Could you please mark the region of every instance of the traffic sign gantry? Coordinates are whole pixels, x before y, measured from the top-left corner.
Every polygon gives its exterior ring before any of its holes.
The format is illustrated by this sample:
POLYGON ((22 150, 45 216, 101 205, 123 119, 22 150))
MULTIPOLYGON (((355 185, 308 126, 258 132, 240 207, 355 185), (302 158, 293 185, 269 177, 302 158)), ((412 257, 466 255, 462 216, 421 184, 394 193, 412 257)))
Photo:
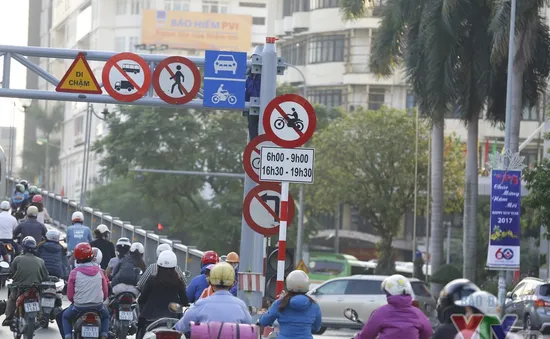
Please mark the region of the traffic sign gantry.
POLYGON ((153 87, 157 95, 166 102, 172 104, 184 104, 190 101, 196 96, 200 89, 201 79, 201 75, 199 70, 195 64, 190 60, 186 58, 178 56, 173 56, 165 59, 156 66, 153 76, 153 87))
POLYGON ((243 154, 243 166, 246 173, 255 183, 260 183, 260 164, 261 160, 260 158, 261 148, 264 146, 274 146, 274 143, 270 141, 267 135, 260 135, 251 140, 246 147, 243 154))
POLYGON ((287 148, 262 146, 260 160, 260 180, 270 182, 305 183, 312 184, 314 177, 314 149, 298 148, 287 148))
POLYGON ((205 54, 204 79, 204 95, 203 106, 217 108, 245 108, 245 103, 246 70, 247 58, 246 53, 240 52, 216 51, 207 50, 205 54))
POLYGON ((298 95, 292 94, 286 94, 274 98, 266 107, 263 118, 263 125, 265 132, 275 144, 282 147, 291 148, 302 146, 312 137, 316 127, 316 116, 313 106, 304 98, 298 95))
POLYGON ((146 62, 139 56, 133 53, 124 52, 115 55, 107 61, 103 69, 102 75, 102 79, 104 87, 111 97, 117 100, 125 102, 130 102, 138 100, 146 94, 151 84, 151 72, 146 62))
POLYGON ((81 93, 86 94, 101 94, 102 91, 88 63, 85 58, 85 53, 79 53, 55 89, 58 92, 81 93))
MULTIPOLYGON (((281 193, 281 186, 273 183, 264 183, 257 186, 250 191, 245 198, 243 205, 243 215, 248 225, 255 231, 265 236, 270 236, 278 234, 281 217, 280 214, 286 211, 280 211, 281 193)), ((288 209, 286 217, 289 225, 294 216, 295 210, 295 204, 293 198, 289 197, 288 209)))

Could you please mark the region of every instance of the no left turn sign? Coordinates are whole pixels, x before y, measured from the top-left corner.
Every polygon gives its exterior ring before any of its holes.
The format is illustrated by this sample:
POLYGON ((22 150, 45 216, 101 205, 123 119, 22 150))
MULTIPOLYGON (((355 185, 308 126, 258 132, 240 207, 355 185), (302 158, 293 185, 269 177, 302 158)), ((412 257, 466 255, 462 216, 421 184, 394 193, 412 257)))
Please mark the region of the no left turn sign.
POLYGON ((265 132, 274 143, 281 147, 290 148, 298 147, 304 145, 312 136, 316 127, 316 116, 312 105, 304 98, 298 95, 292 94, 286 94, 274 98, 266 107, 263 118, 263 125, 265 132))
POLYGON ((201 78, 200 72, 196 65, 190 60, 186 58, 178 56, 173 56, 165 59, 156 66, 153 76, 153 86, 157 95, 166 102, 172 104, 184 104, 192 100, 200 90, 201 78))
POLYGON ((148 64, 139 56, 133 53, 126 52, 117 54, 110 58, 106 63, 103 69, 102 76, 102 81, 105 89, 111 97, 119 101, 127 102, 131 102, 139 99, 145 95, 149 88, 151 83, 151 73, 148 64))
POLYGON ((270 141, 269 137, 265 134, 256 137, 249 142, 244 151, 243 156, 243 166, 247 175, 256 183, 260 183, 259 174, 260 176, 261 148, 263 147, 274 146, 274 143, 270 141))

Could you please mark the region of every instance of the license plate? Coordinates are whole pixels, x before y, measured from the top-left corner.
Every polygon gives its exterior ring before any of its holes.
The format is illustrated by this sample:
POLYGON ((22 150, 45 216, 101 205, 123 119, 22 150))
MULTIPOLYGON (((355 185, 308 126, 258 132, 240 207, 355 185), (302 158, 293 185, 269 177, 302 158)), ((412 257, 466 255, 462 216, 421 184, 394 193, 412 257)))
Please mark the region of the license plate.
POLYGON ((81 336, 85 338, 98 338, 99 336, 99 327, 95 326, 83 326, 81 330, 81 336))
POLYGON ((42 307, 46 307, 53 308, 55 305, 55 299, 51 298, 43 298, 42 297, 41 302, 42 307))
POLYGON ((26 313, 35 312, 39 312, 40 310, 40 306, 38 302, 32 302, 30 303, 24 303, 24 309, 26 313))
POLYGON ((133 312, 129 311, 119 311, 119 320, 125 320, 132 321, 133 319, 133 312))

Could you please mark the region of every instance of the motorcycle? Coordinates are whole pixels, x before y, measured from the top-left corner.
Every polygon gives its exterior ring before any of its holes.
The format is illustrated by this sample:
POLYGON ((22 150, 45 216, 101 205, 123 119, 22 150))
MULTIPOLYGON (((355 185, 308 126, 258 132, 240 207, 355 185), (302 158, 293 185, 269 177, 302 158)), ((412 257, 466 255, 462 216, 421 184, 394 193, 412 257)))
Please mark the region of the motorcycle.
POLYGON ((85 310, 79 314, 73 324, 73 339, 96 339, 100 337, 100 331, 101 323, 100 314, 98 310, 89 309, 91 310, 85 310))
POLYGON ((0 288, 5 287, 6 285, 6 283, 9 277, 9 271, 10 265, 8 262, 4 261, 0 261, 0 288))
POLYGON ((286 126, 290 128, 295 128, 301 131, 303 131, 304 127, 304 124, 302 120, 298 118, 297 119, 291 118, 289 116, 288 120, 284 118, 280 117, 274 122, 274 127, 279 130, 283 129, 286 126))
POLYGON ((24 207, 22 206, 18 206, 16 210, 12 212, 12 214, 17 220, 19 222, 26 217, 26 212, 24 207))
POLYGON ((224 102, 227 101, 232 105, 234 105, 237 101, 237 97, 233 94, 227 92, 223 92, 221 93, 214 93, 211 100, 212 100, 213 103, 219 103, 220 101, 224 102))
POLYGON ((15 259, 16 253, 15 248, 13 244, 9 243, 4 243, 4 246, 8 255, 8 259, 9 263, 13 262, 14 257, 15 259))
MULTIPOLYGON (((344 310, 344 316, 351 321, 359 324, 363 326, 364 325, 363 321, 360 320, 358 314, 355 310, 351 308, 348 308, 344 310)), ((356 338, 355 337, 355 336, 351 338, 352 339, 356 338)))
POLYGON ((110 327, 111 325, 111 332, 115 334, 117 339, 124 339, 135 334, 137 329, 137 304, 135 295, 129 292, 125 292, 116 296, 110 304, 111 316, 110 327))
POLYGON ((178 318, 161 318, 153 322, 147 326, 143 339, 179 339, 182 337, 182 333, 172 329, 179 320, 185 313, 188 309, 176 303, 170 303, 168 309, 173 313, 182 315, 178 318))
POLYGON ((59 313, 62 311, 62 296, 61 292, 58 287, 59 278, 52 276, 50 276, 48 281, 40 283, 40 295, 41 313, 39 319, 39 323, 42 328, 49 328, 49 323, 54 321, 59 313))
MULTIPOLYGON (((33 286, 19 287, 18 290, 19 295, 16 301, 16 311, 13 322, 11 326, 11 329, 14 334, 14 339, 21 339, 22 337, 26 339, 32 339, 37 328, 37 318, 41 310, 40 305, 40 292, 38 284, 33 286)), ((15 293, 15 291, 10 291, 11 293, 15 293)))

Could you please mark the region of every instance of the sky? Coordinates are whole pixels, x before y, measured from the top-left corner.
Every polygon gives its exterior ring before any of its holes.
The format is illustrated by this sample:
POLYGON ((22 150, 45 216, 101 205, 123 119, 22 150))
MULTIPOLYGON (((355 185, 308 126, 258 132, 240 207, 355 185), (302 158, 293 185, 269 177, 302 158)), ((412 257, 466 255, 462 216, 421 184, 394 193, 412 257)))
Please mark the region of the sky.
MULTIPOLYGON (((28 10, 29 0, 0 0, 0 32, 4 32, 0 36, 0 45, 16 45, 27 46, 28 18, 28 10)), ((17 154, 20 154, 23 141, 24 119, 23 114, 17 109, 21 109, 22 104, 19 99, 11 98, 0 98, 0 112, 1 116, 0 123, 1 126, 10 126, 13 118, 15 122, 17 138, 16 142, 17 150, 17 154)), ((26 84, 26 68, 12 59, 11 65, 10 82, 10 87, 15 88, 25 88, 26 84)), ((3 62, 3 57, 0 57, 0 62, 3 62)))

